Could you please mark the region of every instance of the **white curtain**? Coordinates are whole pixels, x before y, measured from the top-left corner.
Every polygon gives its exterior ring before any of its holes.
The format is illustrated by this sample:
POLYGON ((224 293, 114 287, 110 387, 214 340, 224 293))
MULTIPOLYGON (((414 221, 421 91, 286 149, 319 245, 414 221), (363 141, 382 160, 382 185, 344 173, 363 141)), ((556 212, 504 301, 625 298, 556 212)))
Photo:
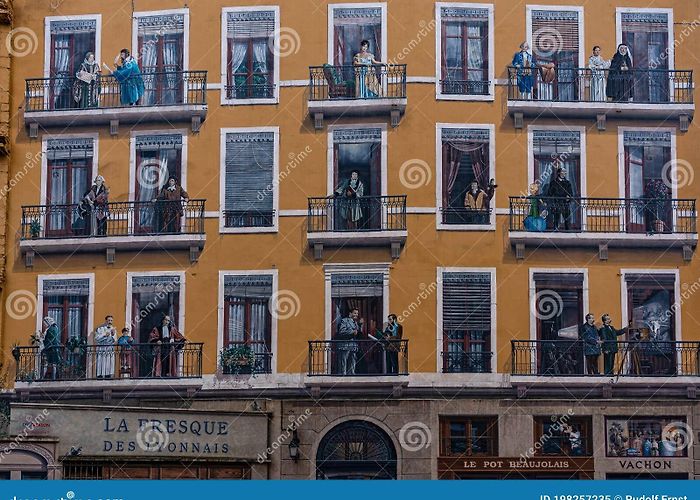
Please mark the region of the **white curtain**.
MULTIPOLYGON (((167 86, 163 98, 163 104, 176 104, 178 101, 178 81, 179 75, 177 70, 167 72, 165 76, 167 86)), ((178 67, 179 56, 178 52, 179 48, 178 45, 171 43, 166 43, 164 46, 163 60, 166 67, 178 67)))
POLYGON ((70 35, 55 35, 54 56, 54 77, 56 77, 54 84, 53 108, 56 109, 66 106, 69 101, 66 97, 64 102, 62 102, 62 95, 66 89, 70 88, 69 68, 70 56, 69 52, 70 44, 70 35))
MULTIPOLYGON (((80 338, 82 334, 82 310, 75 308, 70 308, 68 312, 68 322, 67 327, 68 338, 80 338)), ((78 296, 76 302, 81 301, 78 296)))
MULTIPOLYGON (((482 39, 470 39, 468 45, 467 64, 469 68, 483 68, 483 54, 482 39)), ((472 71, 474 70, 468 72, 467 79, 470 81, 485 81, 486 79, 482 71, 472 71)), ((468 26, 469 33, 474 36, 479 36, 480 28, 475 26, 468 26)))
POLYGON ((143 78, 144 80, 145 90, 142 101, 146 106, 155 104, 155 94, 156 82, 155 77, 152 73, 157 63, 157 45, 158 35, 149 35, 143 37, 142 42, 143 46, 141 48, 142 52, 141 63, 141 68, 151 73, 144 73, 143 78))
POLYGON ((232 44, 231 59, 231 81, 228 83, 231 88, 231 94, 235 96, 235 80, 234 73, 238 70, 242 63, 245 58, 247 51, 247 45, 233 40, 232 44))
MULTIPOLYGON (((62 168, 50 169, 51 173, 50 205, 64 205, 68 204, 67 195, 67 182, 66 169, 62 168)), ((51 212, 50 219, 50 230, 62 230, 66 228, 65 208, 56 209, 50 208, 51 212)))
POLYGON ((254 347, 255 352, 258 353, 265 352, 266 323, 267 315, 267 303, 253 303, 251 309, 250 330, 251 341, 255 342, 254 347))
POLYGON ((244 304, 237 303, 229 304, 228 326, 228 341, 233 343, 236 342, 245 342, 244 321, 244 314, 245 308, 244 304))
MULTIPOLYGON (((254 73, 262 73, 267 74, 268 68, 267 62, 268 44, 268 40, 259 40, 254 42, 253 46, 254 58, 254 73)), ((269 79, 266 74, 265 78, 266 78, 265 83, 269 82, 269 79)), ((260 89, 259 91, 264 93, 264 89, 260 89)))

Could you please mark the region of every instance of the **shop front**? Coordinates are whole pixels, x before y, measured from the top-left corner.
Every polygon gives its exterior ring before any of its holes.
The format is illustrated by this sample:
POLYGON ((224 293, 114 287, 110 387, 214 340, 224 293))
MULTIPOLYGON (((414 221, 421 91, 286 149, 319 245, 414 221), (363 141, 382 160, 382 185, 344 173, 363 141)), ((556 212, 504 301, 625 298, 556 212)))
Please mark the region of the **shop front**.
POLYGON ((99 406, 24 404, 13 404, 11 408, 10 434, 28 439, 52 439, 55 443, 52 460, 58 464, 56 474, 48 478, 82 479, 263 479, 268 477, 268 463, 258 461, 259 454, 268 447, 268 423, 270 416, 265 412, 235 412, 157 408, 134 408, 99 406), (26 425, 41 416, 41 426, 26 425))

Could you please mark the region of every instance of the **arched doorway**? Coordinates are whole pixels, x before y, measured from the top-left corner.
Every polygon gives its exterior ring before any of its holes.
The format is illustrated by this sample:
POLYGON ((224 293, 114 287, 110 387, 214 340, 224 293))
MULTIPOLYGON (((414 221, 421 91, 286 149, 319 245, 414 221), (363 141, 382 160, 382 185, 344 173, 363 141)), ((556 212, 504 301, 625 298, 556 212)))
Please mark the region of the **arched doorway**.
POLYGON ((316 457, 316 473, 317 479, 396 479, 397 469, 396 450, 390 438, 384 431, 374 424, 364 421, 354 420, 342 423, 330 430, 321 440, 316 457))

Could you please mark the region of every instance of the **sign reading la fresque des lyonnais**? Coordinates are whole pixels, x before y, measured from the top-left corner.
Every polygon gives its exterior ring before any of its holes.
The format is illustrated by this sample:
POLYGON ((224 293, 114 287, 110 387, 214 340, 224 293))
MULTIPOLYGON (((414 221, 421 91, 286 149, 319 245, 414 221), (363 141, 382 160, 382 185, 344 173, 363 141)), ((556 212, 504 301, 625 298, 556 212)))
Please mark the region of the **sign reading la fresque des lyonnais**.
POLYGON ((82 406, 61 406, 30 404, 12 405, 10 433, 19 435, 23 433, 34 436, 34 430, 25 424, 37 415, 42 415, 45 426, 50 426, 52 436, 59 438, 59 454, 68 454, 72 450, 79 450, 82 456, 195 456, 201 458, 221 458, 254 459, 267 445, 267 415, 260 413, 235 413, 202 411, 82 406))

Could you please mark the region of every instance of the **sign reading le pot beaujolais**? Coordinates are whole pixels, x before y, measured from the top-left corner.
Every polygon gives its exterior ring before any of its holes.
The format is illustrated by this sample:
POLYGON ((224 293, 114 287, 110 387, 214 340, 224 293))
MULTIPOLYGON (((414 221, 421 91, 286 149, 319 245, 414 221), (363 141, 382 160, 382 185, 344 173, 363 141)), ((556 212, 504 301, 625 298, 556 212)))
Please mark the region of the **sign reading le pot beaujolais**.
POLYGON ((195 411, 182 409, 103 407, 70 405, 12 404, 10 431, 11 435, 48 436, 59 438, 58 454, 68 454, 72 448, 81 448, 82 456, 168 456, 175 457, 190 456, 219 458, 256 459, 261 449, 267 448, 267 414, 256 412, 237 413, 214 411, 195 411), (40 426, 32 423, 40 420, 40 426))

